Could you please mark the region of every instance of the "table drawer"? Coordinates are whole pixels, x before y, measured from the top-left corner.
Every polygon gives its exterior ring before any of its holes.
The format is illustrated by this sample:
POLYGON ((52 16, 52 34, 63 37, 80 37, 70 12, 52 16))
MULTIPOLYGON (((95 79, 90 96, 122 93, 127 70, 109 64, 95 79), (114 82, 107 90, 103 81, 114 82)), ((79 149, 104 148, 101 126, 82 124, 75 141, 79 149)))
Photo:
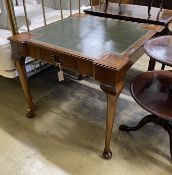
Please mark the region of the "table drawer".
POLYGON ((41 59, 51 64, 57 65, 55 64, 60 63, 61 63, 62 67, 63 67, 73 70, 77 71, 78 69, 77 58, 74 57, 74 56, 67 54, 65 54, 59 51, 49 50, 45 49, 41 49, 41 59))

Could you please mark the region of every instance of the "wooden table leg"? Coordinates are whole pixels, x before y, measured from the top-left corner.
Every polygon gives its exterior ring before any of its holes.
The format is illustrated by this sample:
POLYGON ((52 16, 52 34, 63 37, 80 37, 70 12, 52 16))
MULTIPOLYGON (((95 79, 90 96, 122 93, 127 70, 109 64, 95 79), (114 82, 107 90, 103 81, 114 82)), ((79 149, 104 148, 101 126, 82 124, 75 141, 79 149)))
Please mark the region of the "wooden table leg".
POLYGON ((120 0, 119 5, 120 7, 122 3, 122 0, 120 0))
POLYGON ((112 155, 112 153, 110 149, 110 144, 112 132, 114 120, 116 110, 117 102, 118 97, 122 90, 124 85, 125 84, 121 83, 117 86, 117 88, 112 87, 107 85, 102 85, 100 86, 102 90, 106 93, 107 99, 107 108, 106 125, 106 129, 105 142, 105 146, 103 154, 103 157, 106 159, 111 159, 112 155))
POLYGON ((154 0, 149 0, 148 3, 148 15, 150 18, 151 14, 151 10, 153 3, 154 0))
POLYGON ((106 0, 105 9, 105 13, 107 11, 108 5, 108 0, 106 0))
POLYGON ((18 0, 15 0, 16 4, 16 6, 19 6, 18 0))
POLYGON ((165 68, 165 64, 163 63, 162 62, 161 70, 164 70, 165 68))
POLYGON ((155 67, 156 61, 152 58, 150 58, 149 62, 148 71, 151 71, 155 69, 155 67))
POLYGON ((160 10, 161 12, 163 8, 163 4, 164 0, 161 0, 160 5, 160 10))
POLYGON ((16 61, 16 68, 18 72, 21 84, 26 98, 28 107, 27 112, 27 117, 29 118, 33 118, 34 116, 34 106, 32 100, 32 98, 29 86, 27 75, 25 65, 25 59, 23 56, 22 58, 16 61))

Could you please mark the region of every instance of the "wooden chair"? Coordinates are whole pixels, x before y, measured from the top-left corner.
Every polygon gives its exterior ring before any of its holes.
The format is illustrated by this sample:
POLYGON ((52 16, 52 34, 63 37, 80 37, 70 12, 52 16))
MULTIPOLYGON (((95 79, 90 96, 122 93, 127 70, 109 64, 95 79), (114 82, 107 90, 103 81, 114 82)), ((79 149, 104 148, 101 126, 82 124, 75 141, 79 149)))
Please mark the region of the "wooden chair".
MULTIPOLYGON (((119 129, 126 132, 138 130, 146 124, 151 122, 157 124, 161 126, 168 132, 170 140, 170 152, 172 158, 172 71, 166 71, 160 70, 158 71, 152 71, 143 73, 138 76, 132 81, 130 90, 133 97, 137 103, 147 111, 151 113, 151 114, 145 117, 134 127, 130 127, 125 125, 121 125, 119 129)), ((149 40, 144 46, 146 53, 152 58, 166 65, 172 66, 172 36, 163 36, 153 39, 149 40)))

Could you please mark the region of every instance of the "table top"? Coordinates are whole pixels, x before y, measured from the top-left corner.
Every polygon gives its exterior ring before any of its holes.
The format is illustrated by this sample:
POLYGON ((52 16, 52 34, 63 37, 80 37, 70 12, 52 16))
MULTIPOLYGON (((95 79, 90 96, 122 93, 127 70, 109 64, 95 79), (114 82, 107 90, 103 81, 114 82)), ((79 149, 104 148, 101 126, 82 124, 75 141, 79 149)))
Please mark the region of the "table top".
POLYGON ((41 28, 31 32, 34 35, 40 35, 37 37, 32 39, 33 41, 38 42, 45 43, 53 45, 70 50, 78 52, 87 57, 97 59, 95 58, 100 58, 102 54, 109 53, 122 54, 125 52, 139 40, 146 35, 150 30, 143 28, 143 24, 135 23, 113 19, 102 18, 94 16, 86 16, 88 17, 81 18, 73 17, 62 20, 64 21, 59 21, 41 28))
POLYGON ((9 38, 12 49, 12 58, 16 60, 29 56, 34 58, 38 58, 55 65, 60 63, 62 67, 78 72, 82 74, 94 77, 98 81, 102 83, 114 85, 125 75, 125 73, 140 57, 144 53, 142 47, 148 40, 156 34, 164 29, 164 26, 145 24, 106 18, 79 14, 57 22, 45 26, 33 31, 18 34, 9 38), (117 78, 116 73, 120 75, 117 78))
POLYGON ((138 22, 154 24, 163 25, 165 26, 166 25, 172 20, 172 10, 164 9, 163 8, 161 12, 159 8, 152 7, 151 10, 151 15, 149 18, 148 13, 148 8, 147 6, 143 6, 128 4, 121 4, 121 6, 120 7, 118 3, 110 3, 108 8, 106 12, 105 11, 105 4, 100 4, 102 5, 95 6, 91 9, 88 9, 84 11, 85 13, 98 16, 108 17, 113 18, 126 20, 138 22))
POLYGON ((171 60, 172 54, 172 36, 170 35, 166 35, 164 36, 159 37, 155 38, 154 38, 148 41, 144 46, 145 51, 149 56, 157 61, 169 66, 172 66, 172 58, 171 60))
POLYGON ((131 93, 135 100, 146 110, 155 115, 168 120, 172 120, 172 107, 171 109, 172 103, 172 72, 170 71, 153 71, 149 72, 146 72, 139 75, 132 81, 131 88, 131 93))
MULTIPOLYGON (((13 56, 14 60, 18 58, 18 54, 20 55, 25 52, 24 56, 25 55, 38 58, 46 56, 43 56, 49 54, 46 58, 50 57, 59 55, 63 59, 76 60, 80 62, 83 60, 87 61, 90 66, 89 67, 89 75, 94 73, 93 69, 90 67, 91 65, 95 65, 108 68, 114 70, 120 70, 127 64, 127 69, 144 53, 139 52, 140 48, 153 36, 158 32, 161 32, 164 28, 163 26, 144 24, 126 21, 121 21, 117 19, 112 19, 101 17, 87 15, 83 15, 79 14, 51 24, 30 32, 21 33, 9 38, 12 44, 13 56), (21 43, 18 45, 17 47, 15 43, 21 43), (47 51, 40 51, 45 50, 47 51)), ((67 62, 67 68, 69 65, 67 62)), ((85 66, 85 64, 81 66, 85 66)))

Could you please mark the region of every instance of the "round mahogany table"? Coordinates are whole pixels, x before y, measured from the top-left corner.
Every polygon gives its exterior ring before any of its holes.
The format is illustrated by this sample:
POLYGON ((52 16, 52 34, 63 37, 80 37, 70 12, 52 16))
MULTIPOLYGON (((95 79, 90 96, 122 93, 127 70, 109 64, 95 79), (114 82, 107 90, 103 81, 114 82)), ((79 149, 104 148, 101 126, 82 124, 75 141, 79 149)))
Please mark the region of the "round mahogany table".
POLYGON ((161 126, 168 132, 170 140, 170 148, 171 158, 172 156, 172 71, 165 71, 159 70, 161 71, 156 71, 146 72, 139 75, 132 81, 131 86, 131 93, 136 102, 147 111, 151 113, 148 115, 141 120, 136 126, 132 127, 130 127, 125 125, 121 125, 119 129, 122 131, 126 131, 127 132, 131 131, 135 131, 139 129, 149 122, 160 125, 161 126))
POLYGON ((150 56, 150 60, 148 69, 149 71, 154 70, 156 61, 157 61, 163 64, 162 65, 161 69, 163 70, 165 66, 165 65, 172 66, 172 36, 170 35, 165 35, 160 37, 154 38, 148 41, 144 46, 144 47, 146 54, 150 56))

